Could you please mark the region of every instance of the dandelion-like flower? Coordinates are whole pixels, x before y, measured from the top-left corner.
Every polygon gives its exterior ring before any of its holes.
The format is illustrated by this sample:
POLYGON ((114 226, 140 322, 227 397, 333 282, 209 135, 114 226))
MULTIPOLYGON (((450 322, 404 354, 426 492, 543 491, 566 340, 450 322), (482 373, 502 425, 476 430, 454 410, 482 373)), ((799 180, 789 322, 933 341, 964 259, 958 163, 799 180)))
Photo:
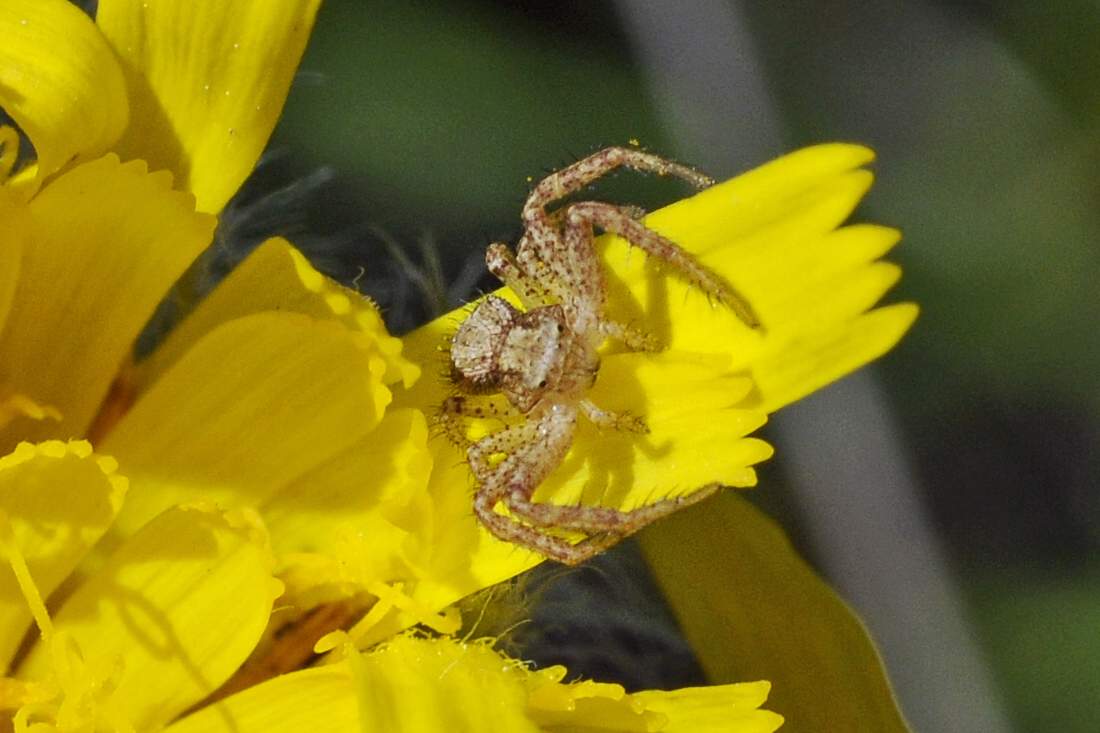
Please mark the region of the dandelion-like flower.
MULTIPOLYGON (((319 1, 100 0, 94 22, 63 0, 9 0, 0 7, 0 104, 34 149, 29 163, 19 160, 19 132, 0 127, 0 554, 11 571, 0 574, 0 704, 18 730, 210 730, 353 729, 408 730, 555 729, 768 731, 779 727, 780 717, 762 709, 767 682, 631 695, 615 684, 563 683, 564 669, 532 670, 481 643, 451 637, 460 628, 453 602, 532 566, 538 558, 486 535, 472 517, 465 467, 430 435, 426 418, 444 387, 433 375, 443 320, 414 333, 406 345, 387 333, 373 303, 319 275, 289 243, 275 238, 260 246, 142 362, 131 363, 133 342, 161 298, 211 240, 217 214, 251 169, 275 123, 311 27, 319 1), (437 639, 399 635, 413 623, 436 630, 437 639), (314 626, 311 611, 327 609, 337 620, 314 626), (268 679, 274 672, 303 666, 316 651, 322 663, 268 679)), ((696 253, 750 297, 769 330, 766 339, 747 332, 609 244, 604 257, 614 272, 611 306, 656 325, 669 350, 656 356, 609 355, 604 366, 608 405, 645 412, 654 430, 649 446, 578 436, 574 454, 543 489, 551 499, 629 506, 712 482, 746 486, 770 448, 747 435, 773 410, 888 349, 914 317, 910 306, 866 313, 897 271, 869 264, 897 238, 889 229, 853 227, 834 231, 866 187, 868 152, 848 145, 808 150, 650 216, 648 223, 696 253), (685 410, 671 390, 697 402, 685 410)))

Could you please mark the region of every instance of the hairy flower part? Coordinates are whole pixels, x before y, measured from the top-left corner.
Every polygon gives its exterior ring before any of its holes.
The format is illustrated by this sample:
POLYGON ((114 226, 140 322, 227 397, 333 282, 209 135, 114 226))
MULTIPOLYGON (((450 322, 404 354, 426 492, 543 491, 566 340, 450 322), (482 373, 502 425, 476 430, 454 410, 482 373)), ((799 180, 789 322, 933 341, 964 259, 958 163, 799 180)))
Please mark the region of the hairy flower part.
POLYGON ((771 733, 783 723, 779 715, 759 708, 768 695, 769 685, 763 682, 627 694, 620 685, 589 682, 562 683, 567 671, 559 666, 536 671, 493 650, 490 640, 463 642, 447 638, 427 639, 401 635, 365 654, 348 647, 340 662, 279 677, 213 705, 167 728, 170 733, 196 733, 200 731, 333 730, 374 730, 398 733, 457 733, 498 730, 532 733, 547 731, 664 731, 668 733, 771 733))

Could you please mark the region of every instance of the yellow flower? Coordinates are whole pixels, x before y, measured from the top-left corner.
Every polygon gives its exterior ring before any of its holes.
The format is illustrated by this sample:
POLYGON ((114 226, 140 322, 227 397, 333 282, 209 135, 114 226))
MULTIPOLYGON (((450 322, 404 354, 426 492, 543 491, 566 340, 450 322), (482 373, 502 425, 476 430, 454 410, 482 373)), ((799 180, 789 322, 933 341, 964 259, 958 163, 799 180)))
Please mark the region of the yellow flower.
MULTIPOLYGON (((65 0, 10 1, 0 6, 0 104, 33 146, 33 158, 20 167, 17 135, 11 126, 0 129, 0 514, 0 551, 11 571, 0 576, 0 659, 10 675, 0 686, 0 708, 14 712, 15 729, 157 729, 202 699, 238 668, 265 630, 280 587, 266 531, 253 510, 216 508, 209 503, 168 506, 123 530, 118 521, 130 498, 151 490, 104 451, 72 436, 88 435, 98 414, 101 434, 114 422, 102 411, 118 404, 110 389, 127 362, 134 339, 165 292, 210 240, 217 211, 251 168, 273 126, 316 12, 317 1, 280 3, 100 2, 96 25, 65 0), (33 616, 42 640, 20 650, 33 616), (148 172, 148 162, 171 171, 148 172)), ((304 316, 288 314, 287 322, 272 329, 295 332, 294 345, 310 353, 296 365, 316 372, 335 348, 350 352, 354 367, 334 388, 364 393, 373 405, 383 399, 381 341, 318 324, 304 316), (318 342, 329 345, 326 354, 311 349, 318 342)), ((216 348, 232 340, 212 329, 207 343, 188 352, 192 369, 260 370, 239 350, 216 348)), ((107 432, 120 456, 153 434, 126 439, 107 432)), ((241 339, 263 330, 264 322, 228 324, 241 339)), ((172 447, 183 452, 206 436, 199 430, 172 447)), ((196 392, 175 395, 176 412, 185 412, 196 392)), ((199 483, 210 476, 192 465, 186 476, 199 483)), ((139 406, 156 390, 134 387, 139 406)), ((266 385, 281 394, 286 384, 266 385)))
MULTIPOLYGON (((368 613, 348 630, 318 641, 328 664, 269 680, 193 712, 170 726, 183 730, 375 727, 454 730, 481 720, 514 721, 516 729, 775 730, 781 719, 759 709, 767 683, 628 695, 615 685, 561 684, 562 669, 533 672, 481 644, 394 636, 416 622, 448 635, 458 630, 454 601, 532 566, 539 558, 490 537, 472 518, 468 470, 441 440, 430 440, 424 412, 437 406, 445 385, 418 375, 435 367, 445 319, 414 333, 408 350, 386 332, 371 302, 324 279, 287 242, 272 239, 254 252, 141 365, 128 364, 133 341, 164 293, 209 242, 216 214, 248 173, 272 129, 312 24, 318 1, 102 0, 94 23, 63 0, 9 0, 0 7, 0 104, 35 148, 31 162, 19 165, 13 128, 0 131, 0 550, 11 571, 0 576, 0 709, 12 711, 16 730, 151 730, 168 724, 215 692, 259 646, 262 657, 278 656, 281 632, 319 605, 368 613), (34 626, 42 639, 23 645, 34 626)), ((653 445, 637 446, 623 436, 579 435, 572 457, 538 497, 628 506, 713 481, 748 486, 770 447, 746 435, 764 421, 764 413, 835 378, 889 348, 914 317, 910 306, 863 313, 888 286, 892 269, 868 264, 895 241, 889 229, 852 227, 833 232, 868 184, 863 148, 835 146, 803 152, 657 213, 648 222, 699 255, 750 297, 769 330, 762 338, 610 245, 606 257, 614 272, 612 302, 622 320, 649 324, 670 348, 659 356, 607 355, 596 399, 648 416, 653 445), (683 411, 682 398, 706 409, 683 411)), ((312 652, 316 634, 290 652, 312 652)))
MULTIPOLYGON (((316 10, 316 3, 100 2, 96 25, 63 0, 5 3, 0 10, 0 102, 35 148, 31 162, 17 166, 18 139, 12 127, 2 132, 0 208, 0 451, 0 552, 12 571, 0 577, 0 657, 11 676, 0 682, 0 708, 11 712, 16 730, 159 729, 215 691, 260 643, 280 593, 295 615, 322 601, 349 598, 375 610, 356 627, 360 644, 414 618, 453 631, 455 618, 406 595, 431 566, 436 528, 427 484, 430 465, 425 419, 417 409, 387 410, 393 384, 410 385, 418 375, 369 302, 326 281, 287 243, 274 239, 258 249, 142 365, 127 365, 133 341, 162 295, 210 240, 216 213, 251 168, 274 122, 316 10), (35 625, 41 639, 20 652, 27 629, 35 625)), ((462 716, 463 705, 505 688, 519 704, 508 714, 532 719, 567 718, 602 698, 650 726, 668 701, 627 698, 617 687, 561 686, 553 673, 529 673, 482 646, 400 639, 368 657, 342 645, 343 662, 277 679, 182 720, 178 727, 204 729, 225 725, 224 712, 252 699, 271 717, 292 711, 318 724, 315 680, 345 679, 323 712, 353 711, 362 721, 408 712, 404 680, 435 681, 443 658, 455 672, 436 694, 462 716), (367 704, 388 679, 392 697, 367 704)), ((753 692, 716 703, 754 709, 764 696, 757 685, 753 692)))
MULTIPOLYGON (((765 329, 759 332, 635 252, 621 239, 605 236, 601 248, 609 277, 609 316, 654 333, 666 349, 656 354, 605 352, 591 398, 602 408, 645 416, 650 435, 598 430, 582 422, 571 452, 534 494, 537 501, 607 505, 626 509, 715 483, 742 488, 756 484, 753 465, 771 456, 771 447, 747 434, 764 424, 767 414, 843 376, 892 348, 916 318, 916 305, 904 303, 869 310, 901 276, 898 266, 877 260, 900 239, 897 230, 870 224, 841 226, 872 183, 872 174, 861 167, 873 159, 873 152, 857 145, 827 144, 798 151, 648 215, 645 223, 691 252, 731 282, 751 303, 765 329)), ((447 512, 435 575, 443 584, 421 585, 417 598, 437 606, 520 572, 542 560, 536 554, 495 540, 469 515, 469 497, 455 497, 455 486, 470 485, 462 454, 443 438, 431 442, 435 463, 430 486, 437 512, 447 512)), ((458 310, 419 329, 406 339, 407 353, 414 361, 445 371, 441 346, 465 315, 458 310)), ((445 381, 424 379, 396 402, 428 409, 440 403, 451 388, 445 381)))
POLYGON ((521 733, 544 731, 664 731, 668 733, 770 733, 781 725, 782 717, 758 708, 769 692, 766 682, 626 694, 621 686, 591 682, 563 684, 564 668, 556 667, 535 671, 499 655, 484 643, 465 643, 446 638, 430 640, 402 636, 365 655, 350 650, 347 658, 337 663, 282 676, 220 702, 167 728, 170 733, 198 733, 202 731, 337 730, 385 731, 389 733, 470 733, 493 730, 521 733))

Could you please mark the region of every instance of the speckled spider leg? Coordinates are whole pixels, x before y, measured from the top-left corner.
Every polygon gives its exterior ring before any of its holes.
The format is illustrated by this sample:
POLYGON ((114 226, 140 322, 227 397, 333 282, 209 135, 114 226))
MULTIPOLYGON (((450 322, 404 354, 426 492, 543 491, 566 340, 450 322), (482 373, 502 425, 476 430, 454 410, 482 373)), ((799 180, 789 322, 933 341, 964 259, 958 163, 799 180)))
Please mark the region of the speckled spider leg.
MULTIPOLYGON (((507 447, 512 451, 496 468, 491 481, 494 485, 489 494, 502 497, 513 514, 539 527, 550 527, 596 534, 607 533, 624 537, 669 514, 706 498, 718 489, 717 485, 709 486, 686 496, 663 500, 628 511, 583 505, 569 506, 532 502, 531 498, 535 490, 564 457, 572 442, 576 418, 571 410, 556 410, 545 415, 536 424, 535 434, 541 439, 537 442, 509 437, 507 447)), ((620 422, 630 417, 601 410, 587 400, 582 400, 580 408, 599 422, 611 427, 626 427, 620 422)), ((497 445, 492 452, 500 452, 504 447, 497 445)))
POLYGON ((668 500, 639 508, 634 512, 617 512, 608 508, 591 506, 563 506, 531 503, 530 497, 551 470, 557 466, 572 443, 576 417, 572 411, 556 411, 531 422, 508 428, 477 442, 470 450, 470 465, 482 487, 474 497, 474 513, 497 538, 530 547, 545 556, 568 565, 578 565, 658 518, 696 501, 694 493, 685 500, 668 500), (503 500, 513 514, 539 526, 581 530, 594 533, 577 543, 542 532, 538 528, 496 512, 496 503, 503 500), (507 452, 507 457, 492 468, 488 457, 507 452))
POLYGON ((606 337, 615 339, 623 343, 632 351, 656 352, 661 350, 661 343, 654 335, 647 332, 622 323, 604 318, 599 322, 599 331, 606 337))
POLYGON ((547 558, 572 566, 578 565, 618 543, 623 537, 613 534, 601 534, 588 537, 574 544, 564 539, 540 532, 536 529, 499 514, 493 510, 497 501, 480 492, 474 499, 474 511, 491 533, 499 539, 530 548, 547 558))
MULTIPOLYGON (((467 455, 471 469, 479 483, 479 494, 485 494, 493 499, 492 506, 506 494, 514 481, 525 481, 530 479, 530 467, 523 462, 534 452, 533 445, 542 450, 549 448, 551 453, 555 453, 556 441, 548 440, 542 434, 545 428, 540 420, 528 420, 484 437, 468 448, 467 455), (505 458, 495 465, 491 462, 492 456, 504 454, 505 458)), ((549 469, 536 479, 541 481, 549 469)), ((571 429, 566 437, 571 440, 572 433, 571 429)), ((551 470, 557 463, 550 463, 551 470)), ((564 448, 568 450, 568 439, 564 448)))
POLYGON ((581 229, 587 233, 593 225, 620 236, 649 254, 667 262, 691 284, 731 309, 743 322, 752 327, 759 327, 759 320, 748 301, 721 277, 706 267, 693 256, 671 241, 632 218, 615 205, 596 202, 581 202, 570 206, 567 210, 565 227, 581 229))
POLYGON ((583 399, 577 404, 587 419, 601 429, 608 429, 639 434, 649 434, 649 428, 643 419, 625 412, 616 412, 602 409, 589 399, 583 399))
POLYGON ((466 450, 474 444, 466 435, 466 418, 486 419, 491 418, 502 419, 519 414, 517 410, 506 402, 502 404, 490 396, 476 397, 468 397, 464 395, 453 395, 443 400, 435 420, 442 428, 444 434, 453 445, 466 450))
MULTIPOLYGON (((570 322, 579 325, 581 331, 586 330, 597 311, 602 310, 603 292, 602 268, 596 268, 597 282, 581 288, 581 293, 569 289, 567 285, 544 271, 541 278, 532 277, 521 267, 507 245, 502 243, 493 243, 487 248, 486 261, 488 270, 515 293, 527 310, 553 303, 560 303, 575 306, 569 310, 570 322), (575 304, 578 297, 593 305, 587 324, 580 319, 575 304)), ((660 343, 653 335, 627 325, 601 318, 594 329, 603 336, 619 340, 632 350, 654 352, 660 350, 660 343)), ((577 242, 570 249, 578 250, 587 245, 577 242)))
POLYGON ((517 520, 497 513, 494 507, 510 492, 524 485, 529 495, 561 459, 571 443, 576 412, 566 410, 545 415, 541 420, 527 422, 486 437, 471 447, 468 453, 471 467, 480 484, 474 500, 474 512, 483 523, 497 538, 531 547, 547 557, 569 564, 577 564, 615 543, 616 537, 588 538, 575 545, 562 538, 547 534, 517 520), (508 454, 498 465, 491 466, 490 457, 502 453, 508 454), (536 459, 532 454, 548 450, 550 460, 536 459))
MULTIPOLYGON (((528 196, 522 213, 522 217, 535 253, 544 261, 554 260, 557 253, 546 249, 555 244, 557 226, 553 220, 554 214, 548 213, 546 207, 552 203, 581 189, 618 168, 623 166, 642 172, 648 172, 663 176, 671 175, 682 179, 701 189, 713 185, 713 179, 694 169, 637 149, 618 147, 613 147, 599 151, 548 176, 540 181, 528 196)), ((630 214, 637 214, 636 207, 629 207, 630 214)))
MULTIPOLYGON (((615 147, 602 150, 548 176, 538 183, 529 195, 522 214, 526 232, 517 246, 516 255, 519 267, 535 279, 583 287, 585 292, 567 294, 561 301, 574 311, 571 315, 577 322, 576 331, 588 332, 588 326, 594 325, 595 314, 602 309, 603 289, 602 269, 591 242, 591 232, 573 231, 559 223, 560 212, 549 213, 545 207, 622 166, 640 171, 681 177, 701 189, 713 184, 713 180, 694 169, 636 149, 615 147)), ((628 218, 638 213, 634 206, 623 212, 628 218)))
POLYGON ((688 495, 662 500, 626 511, 611 508, 581 505, 567 506, 533 502, 520 489, 515 489, 504 498, 508 506, 516 515, 540 527, 552 527, 595 534, 604 533, 625 537, 668 515, 712 496, 721 487, 715 484, 706 486, 688 495))
POLYGON ((547 176, 539 182, 529 195, 523 211, 523 221, 529 226, 539 227, 550 224, 545 208, 549 204, 581 189, 603 176, 622 166, 643 172, 649 172, 664 176, 672 175, 683 179, 700 189, 713 185, 713 179, 692 168, 637 149, 618 147, 612 147, 600 151, 547 176))
POLYGON ((562 283, 553 278, 538 277, 539 269, 535 269, 536 275, 531 274, 519 264, 507 245, 502 243, 492 243, 486 251, 486 264, 489 271, 512 290, 520 299, 525 308, 529 309, 557 302, 566 302, 570 295, 568 288, 562 283))

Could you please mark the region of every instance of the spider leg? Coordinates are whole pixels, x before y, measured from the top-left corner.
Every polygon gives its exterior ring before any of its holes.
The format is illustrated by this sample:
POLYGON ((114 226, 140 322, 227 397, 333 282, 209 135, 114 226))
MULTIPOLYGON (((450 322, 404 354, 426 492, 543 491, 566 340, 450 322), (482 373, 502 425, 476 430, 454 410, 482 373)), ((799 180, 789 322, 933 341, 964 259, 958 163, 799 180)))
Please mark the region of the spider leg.
POLYGON ((548 223, 545 206, 583 188, 599 178, 623 166, 642 172, 648 172, 663 176, 671 175, 682 179, 701 189, 713 185, 713 179, 692 168, 634 148, 608 147, 547 176, 538 183, 529 195, 523 210, 523 218, 526 225, 548 223))
MULTIPOLYGON (((471 445, 466 453, 471 469, 479 483, 478 495, 487 494, 493 499, 493 504, 507 493, 509 479, 523 466, 517 466, 518 458, 527 446, 540 444, 541 438, 539 434, 540 421, 528 420, 486 436, 471 445), (496 464, 492 463, 492 456, 505 453, 505 458, 496 464)), ((558 464, 555 462, 546 473, 558 464)))
POLYGON ((541 532, 537 529, 495 512, 496 499, 491 499, 487 494, 478 493, 474 501, 474 510, 479 519, 494 536, 504 541, 524 546, 537 552, 547 558, 571 566, 578 565, 621 541, 622 537, 615 535, 594 535, 574 544, 562 538, 541 532))
POLYGON ((457 447, 467 449, 474 444, 466 435, 466 418, 485 419, 489 418, 504 419, 517 414, 517 410, 508 403, 488 397, 470 397, 463 395, 452 395, 443 401, 436 416, 436 422, 442 427, 444 435, 457 447))
POLYGON ((514 514, 539 527, 552 527, 583 532, 593 535, 609 534, 621 539, 668 515, 706 499, 718 491, 721 485, 711 484, 689 494, 662 500, 626 511, 611 508, 582 505, 567 506, 533 502, 519 490, 514 490, 505 497, 505 501, 514 514))
POLYGON ((565 539, 545 533, 512 517, 496 513, 495 506, 509 491, 521 486, 529 493, 556 467, 571 444, 575 415, 566 410, 551 412, 539 420, 533 420, 486 437, 469 450, 471 465, 480 483, 474 502, 474 512, 486 528, 499 539, 528 547, 549 558, 574 566, 616 542, 618 538, 588 538, 575 545, 565 539), (489 456, 506 451, 507 457, 495 467, 489 467, 489 456))
POLYGON ((760 323, 750 303, 723 278, 699 262, 696 258, 676 244, 628 215, 615 205, 596 202, 580 202, 570 206, 567 211, 565 228, 583 228, 586 232, 594 225, 622 237, 648 254, 666 261, 682 275, 690 284, 711 296, 730 309, 744 322, 751 327, 759 327, 760 323))
MULTIPOLYGON (((570 506, 533 502, 531 498, 535 490, 564 457, 572 442, 576 418, 572 410, 550 411, 536 423, 535 433, 540 440, 530 443, 524 442, 498 466, 493 488, 489 493, 502 499, 514 515, 538 527, 549 527, 579 531, 594 535, 613 535, 620 539, 665 516, 708 497, 718 490, 719 484, 710 485, 688 495, 663 500, 628 511, 622 511, 608 507, 570 506)), ((588 400, 582 400, 579 407, 596 422, 619 428, 638 431, 638 419, 600 409, 588 400)))
POLYGON ((508 246, 502 243, 492 243, 486 251, 486 264, 489 271, 518 295, 525 309, 529 310, 533 308, 563 301, 568 295, 567 289, 561 285, 557 278, 546 276, 544 263, 526 258, 526 262, 519 262, 508 246))
POLYGON ((651 432, 643 419, 625 412, 616 412, 602 409, 589 399, 584 399, 579 402, 580 409, 591 422, 601 429, 609 429, 640 434, 647 434, 651 432))
MULTIPOLYGON (((528 195, 522 214, 526 232, 517 247, 517 258, 521 267, 532 277, 546 281, 550 290, 555 287, 553 283, 564 284, 566 293, 555 293, 561 302, 573 311, 571 321, 576 323, 575 331, 587 333, 595 326, 598 313, 602 308, 604 293, 602 268, 592 246, 592 233, 571 229, 561 223, 561 211, 549 212, 545 208, 555 201, 586 186, 601 177, 623 166, 639 171, 679 177, 699 188, 704 188, 714 183, 709 177, 691 168, 634 148, 612 147, 597 152, 542 179, 528 195)), ((624 207, 624 216, 638 218, 644 213, 636 207, 624 207)))
MULTIPOLYGON (((574 242, 565 242, 568 252, 560 252, 563 243, 559 234, 562 225, 558 219, 561 212, 547 213, 546 206, 583 188, 599 178, 623 166, 639 171, 680 177, 700 189, 714 184, 712 179, 692 168, 637 149, 610 146, 547 176, 538 183, 528 196, 522 212, 526 233, 517 250, 522 262, 527 248, 543 262, 550 262, 559 259, 553 255, 567 254, 577 258, 577 275, 587 276, 590 270, 600 270, 595 254, 579 250, 574 242)), ((637 207, 628 207, 626 215, 637 217, 637 207)), ((579 277, 566 277, 564 282, 579 282, 579 277)), ((591 233, 582 239, 590 246, 591 233)))
POLYGON ((599 330, 606 337, 613 338, 622 342, 632 351, 651 352, 661 351, 661 344, 657 338, 650 333, 623 323, 607 319, 601 319, 599 323, 599 330))
MULTIPOLYGON (((474 512, 484 526, 498 539, 527 547, 550 559, 573 567, 615 545, 625 537, 657 519, 709 496, 718 486, 705 488, 689 496, 663 501, 626 513, 598 507, 564 507, 530 502, 529 498, 540 481, 557 465, 557 461, 546 464, 531 454, 538 450, 527 445, 510 455, 494 469, 485 469, 473 503, 474 512), (592 533, 577 543, 545 532, 539 528, 552 526, 592 533), (515 517, 498 514, 495 507, 502 498, 515 517), (527 524, 514 517, 526 518, 532 524, 527 524)), ((490 436, 476 444, 488 455, 524 442, 531 434, 536 434, 541 423, 533 421, 500 438, 490 436)), ((571 438, 562 441, 558 440, 567 451, 571 438)))

